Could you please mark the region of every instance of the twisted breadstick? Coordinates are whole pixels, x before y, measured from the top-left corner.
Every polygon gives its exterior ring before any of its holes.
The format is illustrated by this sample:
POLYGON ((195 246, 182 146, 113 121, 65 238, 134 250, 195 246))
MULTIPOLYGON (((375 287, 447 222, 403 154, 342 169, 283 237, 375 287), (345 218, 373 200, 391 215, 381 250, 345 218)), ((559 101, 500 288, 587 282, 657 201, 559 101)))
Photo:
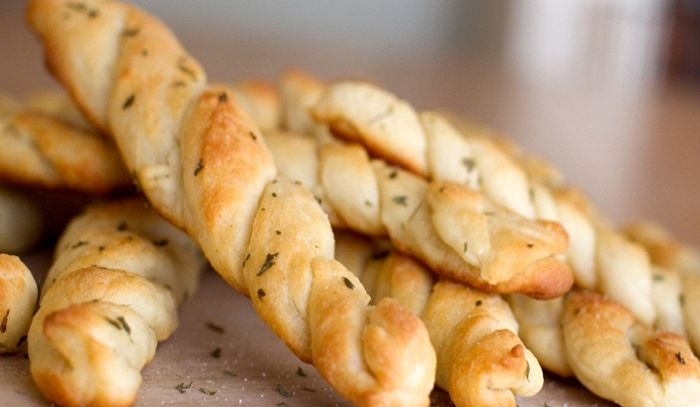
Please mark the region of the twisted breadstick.
POLYGON ((633 240, 643 245, 649 253, 652 263, 656 266, 654 276, 655 301, 660 311, 660 320, 658 326, 674 332, 687 334, 690 342, 696 354, 700 354, 700 315, 697 311, 700 307, 700 254, 691 248, 680 243, 667 231, 660 226, 649 222, 639 222, 628 227, 625 232, 633 240))
POLYGON ((168 224, 136 199, 91 207, 71 222, 58 243, 55 259, 43 285, 39 312, 34 316, 28 336, 30 367, 33 380, 47 398, 61 405, 71 406, 94 405, 132 405, 141 383, 140 369, 154 357, 157 342, 167 339, 177 326, 176 305, 184 301, 195 290, 204 261, 197 248, 189 238, 168 224))
POLYGON ((37 285, 31 273, 18 257, 4 254, 0 254, 0 354, 10 353, 14 352, 24 343, 37 300, 37 285))
POLYGON ((467 283, 475 287, 498 292, 518 292, 540 298, 549 298, 561 295, 569 289, 572 283, 572 276, 567 266, 556 258, 566 250, 566 235, 557 223, 527 220, 495 204, 478 192, 450 182, 429 183, 401 169, 389 167, 379 160, 371 160, 360 146, 333 144, 320 145, 312 139, 283 132, 267 132, 266 139, 283 176, 300 182, 314 191, 323 191, 318 198, 331 215, 335 227, 346 227, 367 235, 379 236, 387 234, 399 249, 417 257, 438 273, 467 283))
POLYGON ((597 294, 590 292, 573 292, 566 298, 563 321, 563 330, 568 359, 577 378, 588 388, 598 395, 616 402, 623 406, 684 406, 697 405, 700 400, 700 362, 693 354, 685 338, 675 334, 656 331, 636 321, 633 315, 623 307, 597 294))
POLYGON ((30 94, 26 101, 26 107, 30 110, 42 112, 57 118, 75 127, 81 128, 89 132, 95 132, 94 128, 84 117, 78 108, 64 92, 48 91, 41 91, 30 94))
POLYGON ((29 3, 29 21, 44 41, 48 67, 67 88, 90 120, 113 136, 126 163, 153 206, 169 220, 188 232, 200 245, 213 266, 229 284, 252 297, 255 309, 300 359, 312 362, 341 395, 360 405, 426 405, 433 384, 435 357, 423 322, 395 302, 388 299, 368 308, 369 298, 357 278, 332 259, 334 240, 327 218, 310 194, 297 184, 274 181, 275 167, 258 129, 234 102, 233 94, 224 88, 207 86, 204 72, 160 22, 134 7, 107 1, 36 0, 29 3))
POLYGON ((524 346, 516 334, 518 326, 506 303, 498 295, 490 295, 444 279, 435 282, 432 273, 411 258, 394 251, 373 252, 369 243, 347 234, 340 234, 337 238, 336 257, 357 274, 375 301, 384 297, 392 297, 408 307, 425 321, 438 356, 436 383, 448 391, 453 402, 458 406, 516 406, 514 395, 529 396, 539 392, 543 383, 542 372, 538 361, 524 346))
POLYGON ((247 112, 263 131, 280 128, 281 115, 279 97, 275 88, 267 83, 260 81, 244 81, 233 86, 233 91, 237 100, 243 109, 247 112))
POLYGON ((129 178, 111 143, 93 129, 86 129, 84 124, 77 123, 71 107, 65 107, 68 103, 65 96, 45 96, 40 99, 35 99, 27 108, 20 108, 7 115, 0 115, 0 141, 3 147, 0 151, 0 178, 15 183, 55 188, 64 188, 93 193, 103 193, 118 189, 122 189, 129 185, 129 178))
POLYGON ((429 112, 417 113, 408 103, 373 85, 359 82, 340 82, 329 87, 310 112, 314 119, 327 125, 334 134, 342 138, 360 142, 371 152, 427 178, 457 182, 481 190, 495 202, 529 219, 535 218, 561 222, 570 237, 570 243, 567 255, 578 285, 588 288, 597 287, 625 305, 646 323, 653 323, 655 316, 651 295, 651 271, 645 254, 642 249, 609 228, 582 204, 582 200, 567 190, 554 190, 555 185, 540 183, 554 180, 530 161, 516 156, 517 149, 507 148, 479 132, 465 134, 440 115, 429 112))

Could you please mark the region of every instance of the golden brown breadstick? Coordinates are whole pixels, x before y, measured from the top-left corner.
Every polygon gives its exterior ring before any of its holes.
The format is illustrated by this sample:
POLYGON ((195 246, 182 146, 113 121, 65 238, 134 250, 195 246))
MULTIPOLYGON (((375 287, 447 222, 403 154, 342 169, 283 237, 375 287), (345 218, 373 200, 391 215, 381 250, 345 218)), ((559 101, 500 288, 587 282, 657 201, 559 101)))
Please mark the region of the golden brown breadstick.
POLYGON ((116 2, 92 0, 76 4, 59 0, 35 0, 29 3, 28 20, 43 42, 48 67, 68 90, 88 118, 100 128, 113 136, 126 164, 154 208, 196 240, 215 269, 232 286, 252 297, 254 308, 299 358, 312 362, 341 395, 359 405, 426 405, 433 384, 435 357, 425 328, 420 320, 393 300, 384 300, 375 307, 367 307, 369 299, 360 282, 333 259, 333 236, 328 220, 311 195, 300 186, 290 182, 274 182, 276 170, 258 127, 242 112, 229 89, 208 86, 203 70, 162 23, 137 8, 116 2))
POLYGON ((598 294, 590 292, 571 292, 565 302, 563 324, 564 341, 569 362, 578 379, 588 388, 598 395, 611 400, 625 407, 650 406, 683 406, 696 405, 700 397, 700 362, 692 352, 686 339, 679 335, 654 330, 636 320, 633 314, 620 305, 598 294))
POLYGON ((700 315, 697 311, 700 307, 700 254, 695 250, 681 243, 660 225, 650 222, 639 222, 629 226, 625 232, 632 239, 641 244, 646 248, 655 267, 653 290, 655 303, 660 311, 657 326, 679 333, 686 333, 696 354, 700 354, 700 315))
POLYGON ((37 285, 30 271, 18 257, 0 253, 0 354, 15 352, 25 341, 37 300, 37 285))
POLYGON ((167 339, 177 326, 177 306, 194 292, 204 261, 195 244, 185 235, 168 224, 137 199, 88 207, 85 213, 72 220, 57 245, 55 260, 43 284, 40 307, 32 322, 28 337, 28 345, 31 374, 37 386, 48 399, 64 406, 103 405, 133 405, 141 383, 140 369, 154 357, 157 342, 167 339))
POLYGON ((335 227, 346 227, 358 232, 374 236, 388 235, 397 248, 418 258, 441 275, 461 281, 475 287, 497 292, 517 292, 540 298, 551 298, 561 295, 571 287, 573 280, 569 267, 557 258, 566 251, 566 235, 558 224, 544 221, 531 221, 495 204, 479 192, 451 182, 428 182, 410 173, 369 158, 361 147, 337 144, 322 144, 311 138, 278 131, 266 133, 266 138, 282 175, 287 179, 299 181, 312 190, 321 192, 317 197, 328 212, 335 227))
POLYGON ((333 84, 328 87, 310 112, 314 120, 326 125, 336 136, 361 143, 373 154, 405 168, 427 179, 457 182, 481 191, 493 201, 526 218, 560 222, 570 237, 567 257, 579 287, 598 288, 626 306, 645 323, 653 323, 656 316, 651 297, 652 275, 648 259, 641 247, 613 230, 598 216, 584 197, 572 190, 563 188, 561 179, 545 165, 532 159, 507 143, 497 141, 487 132, 455 125, 443 115, 431 112, 416 112, 411 105, 388 92, 370 83, 346 81, 333 84))
POLYGON ((36 98, 26 106, 15 109, 9 114, 0 114, 0 137, 3 147, 0 151, 0 178, 11 183, 33 186, 68 189, 92 193, 104 193, 129 187, 130 180, 112 142, 81 122, 65 95, 50 94, 36 98))
POLYGON ((538 362, 529 350, 525 348, 517 335, 518 326, 506 303, 497 295, 487 294, 460 284, 441 279, 436 282, 433 275, 423 266, 413 259, 384 247, 372 250, 370 243, 355 236, 341 233, 337 237, 336 257, 357 274, 372 295, 374 301, 387 297, 395 298, 418 315, 425 321, 438 356, 436 383, 448 391, 453 402, 458 406, 516 406, 514 395, 531 396, 539 391, 543 382, 542 372, 538 362))

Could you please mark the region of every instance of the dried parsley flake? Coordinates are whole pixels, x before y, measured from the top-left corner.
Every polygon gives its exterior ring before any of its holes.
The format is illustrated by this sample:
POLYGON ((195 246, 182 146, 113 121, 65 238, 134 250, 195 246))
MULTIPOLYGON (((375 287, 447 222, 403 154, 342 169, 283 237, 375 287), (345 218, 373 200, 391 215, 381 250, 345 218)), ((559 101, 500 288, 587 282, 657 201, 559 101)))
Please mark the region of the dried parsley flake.
POLYGON ((268 253, 264 262, 256 276, 260 276, 270 269, 275 263, 275 260, 279 254, 280 253, 276 253, 272 254, 268 253))
POLYGON ((343 276, 343 280, 347 288, 348 287, 350 289, 354 289, 354 285, 351 280, 346 277, 343 276))
POLYGON ((407 197, 403 195, 397 195, 399 196, 394 196, 392 199, 393 202, 399 205, 406 206, 407 206, 407 197))
POLYGON ((212 322, 206 322, 205 325, 207 328, 217 333, 222 334, 225 332, 224 328, 221 326, 212 322))

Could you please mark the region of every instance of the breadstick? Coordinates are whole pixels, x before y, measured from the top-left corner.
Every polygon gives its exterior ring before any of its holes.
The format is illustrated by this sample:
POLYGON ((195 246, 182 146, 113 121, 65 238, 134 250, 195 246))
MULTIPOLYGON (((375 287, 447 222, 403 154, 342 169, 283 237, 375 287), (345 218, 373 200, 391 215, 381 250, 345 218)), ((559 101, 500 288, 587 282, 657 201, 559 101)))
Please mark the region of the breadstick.
POLYGON ((700 316, 697 311, 700 307, 700 254, 695 250, 677 241, 668 231, 664 230, 661 226, 651 222, 638 222, 628 227, 625 232, 630 238, 644 246, 649 253, 652 262, 656 268, 653 287, 656 294, 655 302, 660 310, 660 315, 657 326, 679 333, 686 333, 696 355, 700 354, 700 316))
POLYGON ((90 193, 101 194, 128 187, 130 180, 112 143, 94 130, 85 128, 85 124, 79 124, 72 107, 67 107, 66 96, 42 96, 40 101, 36 99, 26 107, 21 107, 6 115, 0 114, 0 137, 3 147, 0 151, 0 178, 9 182, 23 185, 76 190, 90 193))
POLYGON ((418 315, 425 321, 438 356, 436 383, 449 392, 452 401, 458 406, 516 406, 514 395, 531 396, 541 389, 543 382, 542 372, 537 360, 524 346, 517 335, 518 326, 506 303, 497 295, 487 294, 460 284, 441 279, 437 281, 427 269, 411 258, 385 248, 373 252, 371 244, 355 236, 340 233, 337 237, 336 257, 357 274, 372 295, 374 301, 387 297, 395 298, 418 315))
POLYGON ((451 182, 428 182, 408 172, 387 165, 379 160, 371 160, 360 146, 320 143, 311 138, 278 131, 266 133, 266 138, 280 170, 281 175, 290 180, 297 180, 314 191, 324 191, 317 197, 329 212, 335 227, 347 227, 355 231, 372 236, 388 235, 397 248, 416 257, 431 267, 438 274, 461 281, 478 288, 502 293, 517 292, 540 298, 549 298, 560 296, 570 288, 573 280, 567 265, 556 258, 566 251, 566 235, 558 224, 544 221, 531 221, 495 204, 479 192, 451 182))
POLYGON ((31 374, 37 386, 48 399, 64 406, 103 405, 133 405, 141 383, 140 371, 154 356, 157 342, 167 339, 177 326, 177 306, 194 292, 204 261, 195 244, 186 236, 168 224, 137 199, 89 207, 84 213, 71 221, 58 243, 54 261, 43 285, 39 310, 32 320, 28 336, 28 346, 31 374))
POLYGON ((454 181, 482 191, 495 202, 528 219, 544 219, 561 223, 569 236, 570 243, 567 255, 578 285, 587 288, 599 288, 626 306, 645 323, 654 323, 655 313, 651 298, 651 270, 645 254, 640 247, 609 228, 588 207, 582 207, 585 200, 557 184, 543 184, 542 181, 554 181, 555 177, 528 160, 516 157, 517 151, 478 131, 466 134, 441 115, 431 112, 416 112, 411 105, 377 86, 361 82, 339 82, 328 87, 317 103, 310 111, 312 118, 326 125, 336 135, 344 139, 360 142, 372 153, 428 179, 454 181))
POLYGON ((253 119, 263 131, 279 128, 281 117, 279 98, 275 88, 267 83, 260 81, 244 81, 234 85, 233 90, 236 97, 241 106, 253 119))
POLYGON ((422 321, 390 299, 368 308, 369 298, 358 280, 333 259, 333 236, 328 220, 311 195, 299 185, 282 181, 273 183, 277 172, 258 127, 242 112, 229 89, 208 86, 203 70, 162 23, 136 8, 116 2, 91 0, 76 4, 59 0, 36 0, 29 3, 29 23, 42 39, 49 69, 68 90, 90 121, 113 136, 128 168, 155 209, 197 241, 214 268, 231 286, 252 297, 254 308, 299 358, 315 363, 320 372, 342 396, 359 405, 427 405, 429 392, 433 385, 435 357, 422 321))
POLYGON ((31 273, 18 257, 0 253, 0 354, 16 352, 25 341, 37 300, 37 285, 31 273))
POLYGON ((564 309, 563 330, 568 359, 577 378, 589 389, 598 395, 611 400, 625 407, 658 406, 683 406, 696 405, 700 399, 700 362, 692 352, 686 339, 679 335, 654 330, 636 320, 633 314, 618 304, 592 292, 573 292, 567 296, 564 309))

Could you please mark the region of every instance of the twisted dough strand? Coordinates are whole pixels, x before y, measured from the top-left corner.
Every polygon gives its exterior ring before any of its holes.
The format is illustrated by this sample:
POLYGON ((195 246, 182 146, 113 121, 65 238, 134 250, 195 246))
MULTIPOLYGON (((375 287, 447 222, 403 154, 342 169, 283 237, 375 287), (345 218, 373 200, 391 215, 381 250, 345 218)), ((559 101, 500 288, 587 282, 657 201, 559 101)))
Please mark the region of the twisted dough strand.
POLYGON ((136 199, 91 207, 71 222, 58 243, 55 260, 43 285, 39 311, 33 318, 28 335, 30 370, 35 383, 48 399, 65 406, 99 405, 129 405, 133 403, 141 383, 140 369, 154 357, 157 342, 167 339, 177 326, 176 305, 186 299, 196 288, 199 272, 205 264, 197 248, 189 238, 168 224, 136 199))
POLYGON ((458 406, 516 406, 514 395, 527 396, 533 395, 540 390, 543 382, 542 372, 538 361, 524 346, 517 335, 518 326, 506 303, 499 296, 487 294, 444 279, 435 280, 431 272, 411 258, 385 248, 373 249, 370 243, 352 235, 340 233, 337 237, 337 258, 357 274, 368 289, 375 301, 384 297, 394 298, 408 307, 425 321, 438 356, 436 383, 448 391, 453 402, 458 406))
POLYGON ((16 352, 25 341, 37 299, 37 285, 30 271, 18 257, 0 253, 0 354, 16 352))
MULTIPOLYGON (((565 185, 558 173, 545 164, 526 155, 510 144, 484 137, 482 132, 468 126, 454 124, 434 113, 415 113, 408 104, 371 85, 358 83, 341 83, 331 86, 311 109, 311 115, 339 137, 361 142, 373 153, 399 164, 427 178, 450 180, 483 190, 491 198, 524 216, 561 222, 569 235, 570 243, 567 256, 579 286, 599 289, 624 305, 644 324, 652 324, 682 332, 680 308, 677 301, 679 289, 678 279, 670 272, 652 282, 652 266, 644 248, 610 226, 595 210, 583 195, 565 185), (403 149, 404 145, 413 143, 412 139, 392 143, 398 136, 423 138, 413 146, 425 145, 424 149, 403 149)), ((569 362, 573 353, 566 354, 561 322, 563 301, 555 299, 545 303, 521 296, 513 296, 511 303, 523 329, 523 340, 538 356, 544 367, 563 375, 572 374, 569 362)), ((608 376, 609 386, 619 386, 631 376, 623 375, 608 376)), ((694 284, 693 277, 685 277, 684 290, 696 292, 700 284, 694 284)), ((595 338, 581 336, 578 340, 582 349, 594 345, 595 338)), ((603 367, 592 363, 589 367, 593 373, 605 374, 603 367)), ((686 301, 691 305, 695 296, 688 292, 686 301)), ((304 92, 305 88, 297 86, 297 91, 304 92)), ((307 95, 319 93, 317 88, 307 95)), ((659 276, 662 271, 656 270, 654 275, 659 276)), ((600 313, 605 314, 608 309, 601 309, 600 313)))
POLYGON ((336 227, 345 227, 372 236, 388 235, 396 247, 419 258, 438 273, 486 290, 500 292, 518 292, 541 298, 551 298, 566 292, 572 284, 572 276, 567 266, 556 258, 566 250, 566 235, 557 223, 527 220, 495 204, 478 192, 450 182, 428 182, 408 172, 389 166, 378 160, 371 160, 360 146, 336 144, 321 144, 310 138, 279 131, 266 133, 266 138, 282 175, 288 179, 297 180, 314 191, 336 227))
POLYGON ((374 154, 404 167, 425 178, 460 183, 482 191, 495 202, 528 219, 544 219, 561 223, 570 238, 567 257, 578 285, 587 288, 598 288, 630 309, 639 319, 648 324, 654 323, 655 315, 651 292, 652 278, 648 257, 641 247, 613 230, 597 214, 583 196, 568 188, 564 188, 554 172, 534 161, 509 144, 496 141, 486 133, 467 126, 455 126, 443 116, 430 112, 417 113, 409 104, 386 91, 368 83, 356 82, 339 82, 329 86, 309 112, 315 120, 328 126, 332 133, 342 138, 359 142, 374 154))
POLYGON ((114 145, 93 129, 75 120, 75 110, 65 96, 52 94, 35 98, 26 106, 19 107, 6 114, 0 113, 0 141, 4 147, 0 151, 0 178, 10 182, 33 186, 36 185, 53 188, 64 188, 93 193, 103 193, 124 188, 129 185, 129 179, 123 165, 116 155, 114 145))
POLYGON ((654 265, 654 299, 663 320, 657 321, 657 326, 681 334, 686 334, 696 355, 700 355, 700 316, 697 311, 700 307, 700 254, 693 249, 681 243, 667 231, 659 225, 649 222, 639 222, 629 226, 625 231, 626 235, 646 248, 654 265))
POLYGON ((360 405, 426 405, 433 382, 435 358, 426 330, 419 319, 390 299, 381 302, 375 307, 367 307, 368 298, 361 284, 338 263, 333 261, 333 235, 327 219, 310 194, 297 184, 273 181, 276 170, 257 126, 239 109, 229 89, 207 86, 204 72, 160 22, 135 8, 114 2, 85 0, 79 10, 62 0, 37 0, 29 3, 29 21, 45 43, 48 67, 67 88, 90 120, 113 135, 125 162, 153 206, 169 220, 197 240, 212 265, 230 285, 251 296, 257 312, 301 359, 315 363, 321 373, 343 396, 360 405), (354 281, 351 289, 343 282, 347 279, 354 281))
POLYGON ((616 402, 623 406, 682 406, 697 405, 700 400, 700 361, 693 354, 687 341, 684 337, 672 333, 656 331, 638 322, 630 312, 620 305, 592 292, 574 292, 567 296, 564 309, 563 328, 567 355, 577 378, 588 388, 598 395, 616 402))

